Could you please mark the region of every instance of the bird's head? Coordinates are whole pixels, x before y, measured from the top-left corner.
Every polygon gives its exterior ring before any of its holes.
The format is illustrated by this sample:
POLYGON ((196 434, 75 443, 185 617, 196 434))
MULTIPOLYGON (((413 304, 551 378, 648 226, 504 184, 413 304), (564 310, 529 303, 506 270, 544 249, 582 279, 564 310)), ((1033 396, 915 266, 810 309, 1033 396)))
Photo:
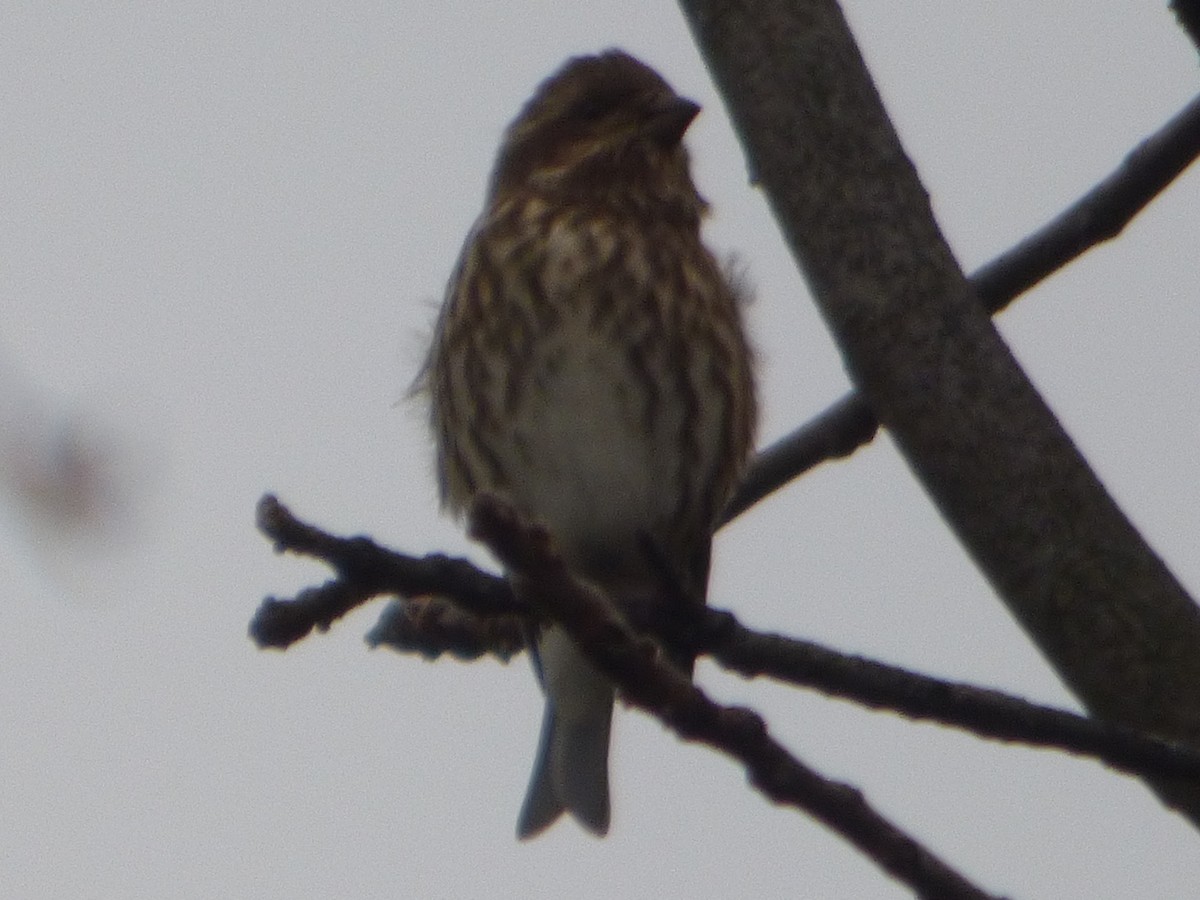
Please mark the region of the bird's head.
POLYGON ((636 192, 648 205, 682 206, 698 217, 705 205, 692 184, 682 137, 701 107, 676 93, 657 72, 620 50, 611 50, 595 56, 575 57, 543 83, 508 129, 491 179, 494 199, 511 192, 530 190, 559 199, 627 201, 627 193, 636 192))

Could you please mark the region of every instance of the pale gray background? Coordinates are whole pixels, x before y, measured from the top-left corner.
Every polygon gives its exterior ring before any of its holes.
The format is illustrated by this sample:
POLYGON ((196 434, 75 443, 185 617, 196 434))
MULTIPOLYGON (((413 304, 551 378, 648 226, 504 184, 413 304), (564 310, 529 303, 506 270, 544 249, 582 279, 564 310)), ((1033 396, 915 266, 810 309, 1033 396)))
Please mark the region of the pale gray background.
MULTIPOLYGON (((88 417, 120 451, 127 509, 114 536, 56 535, 11 504, 0 537, 0 893, 31 898, 735 897, 906 897, 861 857, 804 816, 777 810, 746 788, 741 771, 709 750, 681 744, 641 714, 620 713, 615 730, 613 833, 600 843, 567 823, 528 845, 512 838, 542 705, 526 663, 428 664, 362 646, 378 605, 284 654, 256 651, 244 630, 262 595, 291 592, 326 576, 318 566, 275 556, 253 529, 253 503, 267 489, 330 529, 366 532, 407 551, 477 552, 437 512, 422 409, 401 399, 417 368, 444 282, 474 215, 501 131, 536 83, 569 55, 622 44, 706 106, 690 135, 700 187, 714 203, 710 242, 742 255, 759 290, 750 318, 760 355, 765 442, 818 411, 847 388, 837 355, 756 191, 679 11, 669 1, 460 3, 289 3, 262 12, 234 3, 8 4, 0 32, 0 360, 49 407, 88 417)), ((1197 90, 1196 54, 1162 5, 1119 2, 855 2, 845 4, 885 98, 964 266, 975 268, 1051 216, 1114 166, 1197 90)), ((729 678, 702 664, 698 678, 720 698, 755 705, 792 749, 831 775, 860 784, 870 799, 989 889, 1025 897, 1194 897, 1200 889, 1200 838, 1134 781, 1064 755, 1001 746, 791 690, 729 678)), ((847 462, 818 470, 720 535, 711 598, 753 624, 1060 705, 1072 702, 956 545, 885 438, 847 462)), ((1000 322, 1018 355, 1114 494, 1187 586, 1200 590, 1198 171, 1190 172, 1117 243, 1095 251, 1022 300, 1000 322)))

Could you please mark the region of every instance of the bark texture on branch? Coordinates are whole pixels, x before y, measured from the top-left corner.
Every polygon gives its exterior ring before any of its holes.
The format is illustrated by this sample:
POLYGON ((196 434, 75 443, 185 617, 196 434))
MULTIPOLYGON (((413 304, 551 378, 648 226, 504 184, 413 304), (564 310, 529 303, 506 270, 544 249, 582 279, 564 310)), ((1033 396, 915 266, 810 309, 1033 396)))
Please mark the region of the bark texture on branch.
MULTIPOLYGON (((680 0, 740 136, 756 180, 764 190, 841 348, 847 368, 955 533, 1065 683, 1094 715, 1200 746, 1200 610, 1116 506, 1017 364, 946 246, 914 168, 904 153, 835 0, 680 0)), ((1200 783, 1160 780, 1152 782, 1166 800, 1200 823, 1200 783)))

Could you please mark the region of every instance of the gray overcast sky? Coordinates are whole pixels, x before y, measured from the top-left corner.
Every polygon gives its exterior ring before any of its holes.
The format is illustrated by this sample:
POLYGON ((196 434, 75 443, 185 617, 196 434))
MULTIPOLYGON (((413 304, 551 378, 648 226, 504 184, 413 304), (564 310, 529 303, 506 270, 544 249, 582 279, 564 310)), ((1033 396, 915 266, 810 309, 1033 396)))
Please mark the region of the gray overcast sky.
MULTIPOLYGON (((251 524, 256 497, 273 489, 301 515, 411 551, 477 552, 437 512, 422 409, 403 401, 458 247, 477 210, 501 130, 540 79, 571 54, 624 45, 706 107, 690 134, 699 184, 714 205, 710 242, 741 255, 758 290, 751 323, 761 353, 765 441, 820 410, 847 388, 838 357, 746 172, 725 116, 675 5, 668 3, 297 3, 25 4, 6 10, 0 39, 0 361, 62 410, 83 410, 136 459, 136 514, 117 540, 67 543, 10 512, 0 538, 6 590, 0 613, 0 883, 5 896, 37 898, 730 897, 898 897, 906 894, 808 818, 775 809, 747 789, 739 769, 707 749, 682 745, 640 714, 621 712, 615 729, 613 833, 600 843, 567 823, 524 846, 512 834, 535 743, 541 702, 527 664, 430 664, 362 646, 378 606, 283 654, 255 651, 244 631, 258 600, 324 579, 320 567, 274 556, 251 524)), ((1002 251, 1084 191, 1197 91, 1196 54, 1162 5, 1118 2, 886 3, 845 3, 891 112, 929 188, 942 225, 968 270, 1002 251)), ((1138 784, 1086 761, 996 745, 772 685, 742 682, 702 665, 698 676, 719 698, 757 706, 796 753, 847 781, 991 891, 1026 897, 1194 897, 1200 880, 1200 839, 1138 784)), ((719 538, 711 598, 757 625, 1048 702, 1072 703, 946 531, 885 437, 848 461, 820 469, 740 520, 719 538)), ((1200 423, 1196 235, 1200 233, 1200 172, 1190 171, 1118 241, 1072 265, 1002 316, 1002 331, 1111 490, 1186 585, 1200 590, 1200 423)))

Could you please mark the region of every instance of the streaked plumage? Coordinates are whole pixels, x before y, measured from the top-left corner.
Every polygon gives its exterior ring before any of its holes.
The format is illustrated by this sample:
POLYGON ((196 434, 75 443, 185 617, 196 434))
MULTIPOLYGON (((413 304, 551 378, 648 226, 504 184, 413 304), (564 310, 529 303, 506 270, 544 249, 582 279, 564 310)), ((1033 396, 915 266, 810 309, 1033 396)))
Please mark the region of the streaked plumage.
MULTIPOLYGON (((699 108, 675 94, 655 72, 621 51, 573 59, 542 85, 505 134, 481 217, 469 236, 447 292, 427 368, 443 501, 460 514, 481 490, 505 495, 526 515, 546 525, 577 572, 599 585, 638 622, 669 614, 665 593, 703 603, 713 525, 745 464, 754 438, 755 406, 750 358, 735 291, 699 237, 705 203, 693 187, 681 138, 699 108), (677 580, 675 591, 662 591, 664 565, 677 580)), ((531 837, 566 811, 600 835, 609 824, 607 762, 613 691, 558 628, 542 629, 534 656, 547 699, 539 752, 517 833, 531 837)))

